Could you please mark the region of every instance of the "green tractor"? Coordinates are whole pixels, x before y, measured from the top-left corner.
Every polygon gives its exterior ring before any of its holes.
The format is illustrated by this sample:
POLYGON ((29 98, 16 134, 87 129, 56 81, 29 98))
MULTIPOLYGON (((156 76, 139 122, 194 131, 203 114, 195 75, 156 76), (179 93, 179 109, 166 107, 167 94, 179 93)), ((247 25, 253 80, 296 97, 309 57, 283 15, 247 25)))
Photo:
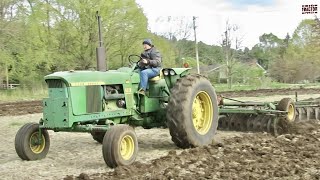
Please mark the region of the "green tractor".
POLYGON ((50 139, 47 130, 52 130, 56 132, 91 132, 92 138, 102 144, 102 151, 104 159, 107 165, 112 168, 122 165, 128 165, 134 162, 138 152, 138 144, 136 135, 133 127, 140 126, 145 128, 162 127, 168 127, 174 143, 181 148, 187 148, 207 145, 212 142, 218 126, 218 109, 216 93, 210 82, 203 76, 196 74, 190 74, 190 68, 162 68, 160 75, 149 80, 149 88, 145 95, 137 93, 140 80, 137 64, 141 57, 134 55, 129 56, 131 67, 123 67, 116 70, 105 70, 106 67, 100 32, 100 45, 97 49, 97 63, 98 71, 70 71, 58 72, 45 76, 45 80, 48 86, 48 98, 43 99, 43 116, 38 123, 28 123, 21 127, 15 136, 15 148, 19 157, 24 160, 36 160, 44 158, 49 151, 50 139))

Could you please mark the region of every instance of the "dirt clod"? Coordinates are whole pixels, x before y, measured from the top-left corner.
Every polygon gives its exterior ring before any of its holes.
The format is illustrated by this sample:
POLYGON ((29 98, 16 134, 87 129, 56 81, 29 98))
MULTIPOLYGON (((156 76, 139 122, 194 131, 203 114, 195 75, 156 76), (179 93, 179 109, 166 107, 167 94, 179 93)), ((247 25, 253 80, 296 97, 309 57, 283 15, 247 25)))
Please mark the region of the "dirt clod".
MULTIPOLYGON (((263 133, 245 134, 243 136, 226 139, 222 148, 219 144, 214 144, 200 148, 189 149, 182 151, 179 155, 171 150, 167 156, 153 160, 150 164, 136 163, 128 167, 118 167, 112 172, 93 174, 89 178, 100 180, 101 179, 197 179, 268 179, 272 178, 277 179, 319 179, 320 169, 320 162, 319 164, 320 153, 318 150, 320 146, 320 126, 317 122, 310 125, 303 123, 293 125, 300 130, 295 133, 285 134, 275 137, 271 135, 263 133), (312 126, 312 131, 309 130, 312 126)), ((82 177, 78 176, 73 179, 79 179, 82 177)))

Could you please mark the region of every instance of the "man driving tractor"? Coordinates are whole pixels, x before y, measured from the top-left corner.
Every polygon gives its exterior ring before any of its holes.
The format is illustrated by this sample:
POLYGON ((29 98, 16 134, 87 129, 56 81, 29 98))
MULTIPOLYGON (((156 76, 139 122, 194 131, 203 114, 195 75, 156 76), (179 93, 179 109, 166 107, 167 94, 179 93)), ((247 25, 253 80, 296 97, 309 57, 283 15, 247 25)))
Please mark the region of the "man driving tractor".
POLYGON ((161 56, 160 52, 156 49, 152 43, 151 39, 145 39, 142 44, 144 50, 141 54, 141 61, 139 62, 140 74, 140 88, 138 92, 141 94, 145 94, 145 92, 148 86, 148 80, 159 75, 160 74, 161 64, 161 56))

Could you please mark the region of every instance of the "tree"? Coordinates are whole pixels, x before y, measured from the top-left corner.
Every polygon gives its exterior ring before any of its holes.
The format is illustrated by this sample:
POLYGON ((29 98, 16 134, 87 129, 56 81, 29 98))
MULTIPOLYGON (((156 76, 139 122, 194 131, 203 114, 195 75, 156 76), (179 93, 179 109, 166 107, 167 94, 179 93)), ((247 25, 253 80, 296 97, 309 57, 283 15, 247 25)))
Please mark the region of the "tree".
POLYGON ((20 2, 16 0, 4 0, 0 2, 0 85, 2 84, 5 79, 5 81, 8 86, 9 80, 9 71, 10 71, 13 64, 13 60, 11 56, 11 52, 10 50, 12 47, 13 43, 12 39, 17 35, 17 24, 14 13, 16 11, 17 7, 16 3, 20 2))
POLYGON ((228 88, 231 89, 232 87, 232 82, 233 76, 236 72, 234 70, 234 66, 236 65, 237 61, 235 57, 237 53, 237 50, 239 50, 241 46, 242 38, 241 38, 238 36, 236 34, 239 28, 237 25, 233 25, 229 24, 229 21, 226 21, 226 29, 223 35, 222 36, 222 41, 221 46, 223 47, 225 55, 225 59, 227 70, 227 78, 228 88))
POLYGON ((63 19, 57 26, 62 34, 58 34, 61 38, 58 37, 63 53, 73 55, 69 58, 77 59, 70 64, 77 64, 76 69, 87 69, 95 67, 95 48, 97 45, 97 26, 95 16, 97 10, 99 10, 102 19, 104 42, 107 52, 107 59, 109 67, 113 69, 122 66, 127 65, 126 59, 130 53, 138 53, 138 48, 140 48, 142 39, 147 35, 147 20, 143 13, 141 8, 136 5, 134 0, 129 0, 113 2, 109 1, 102 1, 75 0, 71 1, 60 1, 66 10, 62 12, 61 16, 63 19), (63 31, 67 28, 70 31, 63 31), (70 39, 67 41, 64 39, 66 38, 70 39))
POLYGON ((223 50, 220 46, 208 45, 200 41, 198 44, 199 50, 199 60, 205 64, 210 65, 215 64, 222 63, 224 58, 224 54, 223 50))
POLYGON ((258 63, 264 67, 266 69, 268 69, 271 63, 280 58, 280 48, 281 50, 283 44, 283 40, 279 38, 275 35, 271 33, 267 34, 265 33, 259 37, 259 43, 255 45, 252 49, 250 53, 253 58, 257 59, 258 63))
POLYGON ((161 24, 162 27, 167 27, 164 32, 156 33, 159 35, 164 37, 169 40, 172 45, 173 48, 170 54, 175 54, 177 58, 174 58, 176 64, 182 65, 182 57, 183 59, 185 53, 187 53, 191 52, 187 50, 189 43, 187 40, 192 34, 193 23, 191 17, 183 16, 178 16, 174 17, 172 16, 168 16, 166 17, 160 17, 157 19, 157 23, 161 24))
POLYGON ((281 57, 271 63, 270 73, 272 77, 281 82, 292 83, 298 82, 307 81, 315 82, 320 76, 320 60, 319 62, 320 54, 320 50, 319 43, 320 39, 319 32, 319 28, 317 24, 317 20, 309 19, 301 21, 298 26, 294 32, 291 39, 288 34, 283 41, 283 46, 280 48, 279 55, 281 57))
POLYGON ((114 1, 106 1, 72 0, 68 1, 56 0, 27 0, 23 2, 16 0, 6 0, 0 2, 0 56, 0 69, 5 67, 8 62, 12 70, 10 79, 25 84, 30 84, 42 82, 43 76, 52 72, 73 69, 91 69, 95 67, 95 48, 98 44, 97 35, 97 25, 95 17, 96 11, 99 10, 103 20, 103 32, 105 44, 107 51, 108 62, 111 68, 115 68, 126 65, 126 58, 130 54, 137 54, 141 52, 141 43, 142 39, 150 35, 147 29, 147 20, 140 7, 136 4, 134 0, 114 1))

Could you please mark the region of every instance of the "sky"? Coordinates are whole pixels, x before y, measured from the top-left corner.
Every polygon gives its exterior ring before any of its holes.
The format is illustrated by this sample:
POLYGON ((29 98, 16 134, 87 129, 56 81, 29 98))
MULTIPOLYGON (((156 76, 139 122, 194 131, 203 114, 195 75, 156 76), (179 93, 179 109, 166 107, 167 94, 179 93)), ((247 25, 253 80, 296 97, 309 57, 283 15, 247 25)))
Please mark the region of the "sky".
POLYGON ((236 24, 239 28, 238 33, 234 33, 234 37, 238 37, 242 38, 242 48, 247 47, 251 48, 259 42, 259 37, 264 33, 272 33, 281 38, 285 38, 287 32, 291 36, 296 28, 303 19, 314 18, 314 14, 301 14, 302 5, 309 4, 318 4, 318 17, 320 17, 320 0, 135 0, 143 9, 148 19, 149 29, 153 32, 160 33, 168 31, 168 26, 159 22, 159 17, 164 17, 168 16, 177 17, 183 17, 192 21, 192 16, 197 16, 197 36, 198 40, 211 45, 218 45, 222 39, 222 35, 225 30, 225 26, 227 19, 230 25, 236 24))

